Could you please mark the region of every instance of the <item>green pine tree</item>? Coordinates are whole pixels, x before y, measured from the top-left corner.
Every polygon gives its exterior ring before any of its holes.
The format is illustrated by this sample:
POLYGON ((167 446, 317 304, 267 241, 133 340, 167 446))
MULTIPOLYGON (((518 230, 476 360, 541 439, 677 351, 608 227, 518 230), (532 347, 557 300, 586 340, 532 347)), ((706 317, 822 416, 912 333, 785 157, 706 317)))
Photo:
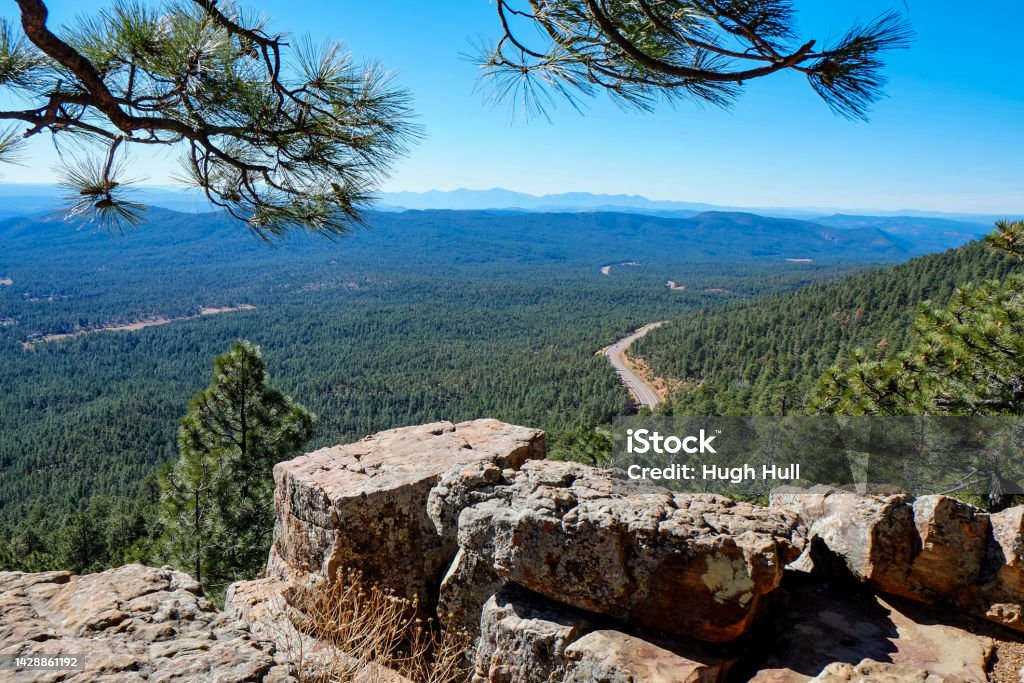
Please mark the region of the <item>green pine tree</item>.
POLYGON ((164 531, 162 551, 170 562, 188 571, 215 592, 232 581, 254 576, 266 560, 273 524, 273 465, 297 454, 312 434, 313 417, 307 410, 268 385, 268 378, 259 348, 246 341, 240 341, 216 359, 211 385, 194 397, 180 425, 178 438, 180 457, 162 476, 161 515, 164 531))

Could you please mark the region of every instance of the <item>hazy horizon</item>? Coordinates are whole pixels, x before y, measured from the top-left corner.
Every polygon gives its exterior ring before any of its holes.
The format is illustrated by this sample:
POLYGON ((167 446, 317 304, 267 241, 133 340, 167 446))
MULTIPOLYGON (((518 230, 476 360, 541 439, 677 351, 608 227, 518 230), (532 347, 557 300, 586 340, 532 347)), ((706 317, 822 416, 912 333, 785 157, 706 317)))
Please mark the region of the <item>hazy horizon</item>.
MULTIPOLYGON (((910 205, 889 207, 875 206, 832 206, 808 203, 761 205, 741 203, 720 204, 697 197, 670 198, 632 192, 598 192, 582 189, 537 194, 507 187, 495 186, 482 188, 462 187, 447 189, 434 188, 425 190, 388 190, 380 193, 375 204, 385 208, 401 208, 413 210, 449 209, 456 210, 517 209, 529 210, 566 208, 615 210, 625 208, 643 208, 651 210, 738 211, 760 212, 771 211, 812 216, 823 216, 836 213, 853 215, 874 216, 892 215, 930 217, 970 217, 989 218, 999 216, 1009 218, 1024 217, 1024 202, 1015 210, 1007 211, 935 210, 910 205), (443 197, 454 197, 460 195, 476 195, 478 201, 488 195, 502 195, 533 200, 525 205, 503 204, 498 200, 492 205, 479 204, 471 206, 444 205, 443 197), (410 198, 428 199, 432 197, 441 197, 439 205, 423 206, 406 206, 394 202, 410 198), (565 200, 570 197, 580 199, 580 203, 574 204, 565 200), (553 204, 545 204, 543 200, 551 200, 553 204), (586 197, 596 201, 586 203, 586 197), (615 204, 615 200, 628 203, 615 204)), ((195 201, 202 205, 207 204, 198 189, 173 184, 140 183, 133 188, 141 193, 152 192, 181 194, 183 201, 195 201)), ((55 182, 16 182, 0 179, 0 197, 13 198, 14 192, 4 193, 15 188, 30 188, 42 191, 40 196, 60 195, 65 191, 55 182)))

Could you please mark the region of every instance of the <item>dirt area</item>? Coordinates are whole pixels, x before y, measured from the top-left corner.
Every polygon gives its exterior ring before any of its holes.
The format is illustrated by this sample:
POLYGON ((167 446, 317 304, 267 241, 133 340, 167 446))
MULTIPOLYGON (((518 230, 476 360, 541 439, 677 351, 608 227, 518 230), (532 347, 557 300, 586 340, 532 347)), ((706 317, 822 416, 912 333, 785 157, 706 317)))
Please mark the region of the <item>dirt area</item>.
POLYGON ((685 283, 678 283, 673 280, 667 280, 667 286, 670 290, 675 291, 682 291, 686 289, 685 283))
POLYGON ((1003 640, 994 637, 995 643, 995 660, 991 672, 991 680, 997 683, 1016 683, 1021 680, 1019 672, 1024 668, 1024 643, 1018 640, 1003 640))
POLYGON ((200 315, 204 316, 243 310, 255 310, 255 306, 246 304, 230 307, 204 307, 200 309, 200 315))
POLYGON ((671 382, 663 378, 656 376, 646 361, 642 358, 628 353, 625 350, 621 355, 621 359, 623 363, 627 368, 641 379, 655 392, 661 401, 665 401, 668 394, 674 387, 671 382))
POLYGON ((961 616, 954 621, 954 625, 974 634, 990 638, 994 641, 994 655, 990 663, 990 681, 997 683, 1017 683, 1022 680, 1020 672, 1024 665, 1024 635, 1018 634, 987 621, 965 616, 961 616))
POLYGON ((615 267, 627 266, 636 267, 642 265, 640 262, 631 261, 627 262, 616 263, 608 265, 602 266, 600 269, 601 274, 606 276, 610 276, 612 268, 615 267))
POLYGON ((255 306, 244 304, 239 306, 221 307, 201 307, 199 315, 172 317, 153 317, 122 324, 114 324, 78 330, 70 333, 66 333, 45 335, 22 342, 22 349, 31 350, 39 344, 64 340, 79 337, 96 332, 137 331, 151 327, 164 325, 179 321, 194 319, 199 317, 243 310, 254 310, 255 306))

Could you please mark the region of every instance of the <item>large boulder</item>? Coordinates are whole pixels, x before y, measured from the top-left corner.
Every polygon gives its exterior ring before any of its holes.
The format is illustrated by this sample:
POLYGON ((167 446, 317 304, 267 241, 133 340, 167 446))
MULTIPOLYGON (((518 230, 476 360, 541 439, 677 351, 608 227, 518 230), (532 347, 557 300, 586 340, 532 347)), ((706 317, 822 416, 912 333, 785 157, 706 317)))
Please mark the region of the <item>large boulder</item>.
POLYGON ((98 681, 187 683, 203 681, 234 682, 277 682, 294 681, 286 667, 276 664, 272 645, 254 638, 240 623, 216 610, 203 596, 198 583, 182 572, 131 565, 85 576, 73 576, 66 572, 29 573, 0 572, 0 653, 21 656, 71 654, 83 657, 83 667, 73 671, 16 669, 2 672, 3 681, 33 683, 56 681, 82 683, 98 681))
POLYGON ((723 679, 728 667, 726 661, 708 653, 690 643, 656 643, 629 633, 600 627, 595 619, 578 610, 559 604, 511 584, 502 589, 484 604, 480 619, 480 636, 476 650, 473 683, 589 683, 596 680, 611 683, 712 683, 723 679))
POLYGON ((939 495, 915 497, 907 495, 861 495, 826 487, 808 492, 778 492, 771 496, 771 508, 796 512, 808 528, 810 556, 817 570, 849 575, 885 593, 909 598, 926 604, 952 606, 1020 631, 1024 631, 1024 547, 1021 542, 1024 508, 1018 507, 991 515, 957 499, 939 495))
POLYGON ((910 497, 902 494, 886 496, 861 496, 827 488, 807 492, 773 493, 770 502, 773 509, 788 510, 797 513, 807 526, 810 543, 808 549, 819 567, 835 558, 856 578, 878 587, 886 586, 901 589, 913 557, 919 552, 910 497))
POLYGON ((440 578, 458 549, 454 537, 440 534, 426 513, 427 496, 441 474, 456 465, 476 462, 516 469, 529 459, 544 457, 544 432, 491 420, 478 420, 457 424, 443 422, 382 432, 352 444, 322 449, 274 466, 277 517, 268 574, 285 582, 306 583, 333 578, 339 570, 358 570, 368 582, 394 589, 396 593, 432 610, 440 578))
MULTIPOLYGON (((709 494, 679 494, 629 481, 620 473, 564 462, 528 462, 517 472, 484 462, 453 468, 440 479, 427 505, 440 534, 447 537, 455 526, 463 558, 472 558, 474 571, 453 574, 481 576, 480 563, 503 582, 517 584, 556 601, 590 612, 644 625, 671 634, 715 642, 731 641, 741 635, 755 618, 761 598, 778 587, 785 566, 800 554, 804 534, 794 513, 758 507, 709 494)), ((458 596, 442 593, 444 611, 463 615, 479 611, 479 604, 457 606, 458 596)), ((463 588, 457 594, 479 600, 479 593, 463 588)))

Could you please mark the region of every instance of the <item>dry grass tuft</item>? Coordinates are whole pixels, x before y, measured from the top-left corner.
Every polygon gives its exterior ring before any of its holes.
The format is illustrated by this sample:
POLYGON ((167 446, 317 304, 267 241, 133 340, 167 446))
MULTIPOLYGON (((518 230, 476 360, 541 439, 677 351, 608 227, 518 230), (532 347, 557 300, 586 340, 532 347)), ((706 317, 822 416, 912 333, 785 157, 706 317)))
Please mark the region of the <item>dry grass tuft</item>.
POLYGON ((286 655, 295 667, 301 683, 465 683, 470 673, 466 667, 469 638, 465 633, 441 629, 432 621, 419 619, 417 602, 396 596, 393 591, 366 583, 359 572, 345 570, 330 584, 297 588, 289 597, 287 606, 279 606, 274 621, 294 627, 283 627, 277 635, 286 655))

